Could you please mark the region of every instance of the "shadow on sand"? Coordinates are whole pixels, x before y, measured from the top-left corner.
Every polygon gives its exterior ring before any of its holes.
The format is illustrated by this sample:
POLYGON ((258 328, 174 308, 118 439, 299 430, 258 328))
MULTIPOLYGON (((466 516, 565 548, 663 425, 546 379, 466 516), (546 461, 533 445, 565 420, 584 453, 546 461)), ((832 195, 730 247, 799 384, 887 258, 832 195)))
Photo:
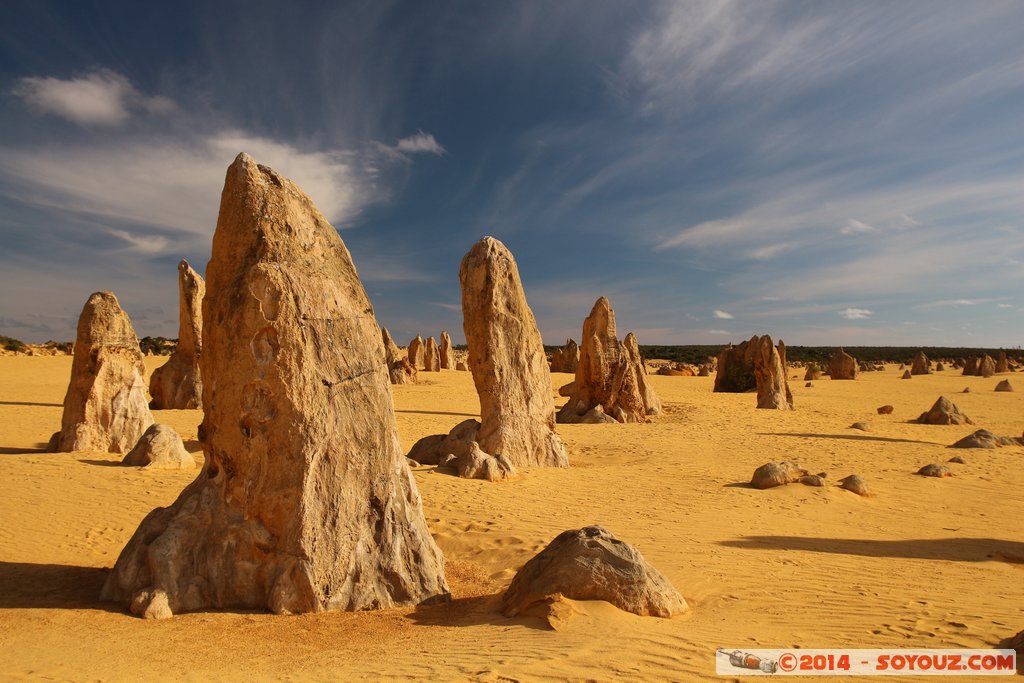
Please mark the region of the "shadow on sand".
POLYGON ((0 405, 21 406, 50 407, 55 407, 62 408, 63 404, 37 402, 5 401, 0 401, 0 405))
POLYGON ((479 419, 480 416, 476 414, 471 414, 442 411, 416 410, 395 410, 396 413, 411 414, 436 415, 473 418, 479 419))
POLYGON ((897 540, 814 538, 783 536, 751 536, 740 539, 720 541, 720 545, 731 547, 756 550, 791 550, 885 558, 901 558, 975 562, 994 560, 1024 565, 1024 542, 987 538, 954 538, 897 540))
POLYGON ((551 631, 548 625, 541 619, 533 617, 522 617, 506 618, 501 613, 501 593, 453 599, 448 602, 419 606, 406 617, 418 625, 428 626, 466 627, 485 625, 511 626, 518 625, 538 630, 551 631))
POLYGON ((862 441, 888 442, 895 443, 906 443, 947 446, 943 443, 924 441, 920 440, 873 436, 854 434, 826 434, 804 433, 776 433, 764 432, 757 435, 770 436, 778 436, 802 438, 817 438, 847 440, 862 441))
POLYGON ((124 612, 123 608, 115 603, 99 601, 99 595, 110 569, 104 568, 46 564, 17 563, 0 561, 0 609, 92 609, 111 612, 124 612))

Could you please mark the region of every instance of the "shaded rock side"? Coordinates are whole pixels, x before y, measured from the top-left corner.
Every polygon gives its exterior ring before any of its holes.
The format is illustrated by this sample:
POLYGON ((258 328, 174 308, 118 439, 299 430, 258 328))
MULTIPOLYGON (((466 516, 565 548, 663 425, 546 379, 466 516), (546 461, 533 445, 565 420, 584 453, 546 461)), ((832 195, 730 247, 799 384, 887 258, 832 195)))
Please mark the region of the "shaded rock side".
POLYGON ((142 467, 149 469, 193 469, 196 465, 195 459, 185 448, 180 436, 171 426, 163 424, 153 424, 146 431, 135 446, 122 461, 122 465, 142 467))
POLYGON ((616 538, 606 529, 596 525, 562 532, 543 550, 524 565, 517 573, 502 598, 502 610, 507 617, 523 613, 532 606, 556 594, 577 600, 604 600, 625 611, 642 616, 672 617, 688 610, 687 603, 667 578, 645 560, 636 548, 616 538))
POLYGON ((569 338, 564 346, 554 351, 551 359, 550 368, 551 372, 557 372, 574 374, 578 366, 580 354, 578 345, 573 339, 569 338))
POLYGON ((931 366, 929 360, 923 351, 919 351, 914 357, 910 371, 910 375, 924 375, 931 374, 931 366))
POLYGON ((856 359, 843 351, 840 346, 830 360, 830 377, 834 380, 852 380, 856 379, 858 368, 856 359))
POLYGON ((154 421, 149 408, 144 379, 145 367, 137 336, 127 315, 121 308, 115 295, 110 292, 96 292, 89 297, 79 318, 69 385, 63 403, 63 412, 60 431, 51 438, 50 450, 60 452, 87 450, 127 454, 154 421))
POLYGON ((385 364, 387 368, 390 383, 394 385, 417 384, 418 372, 409 361, 407 356, 402 354, 400 349, 394 341, 387 329, 383 328, 381 332, 385 355, 385 364))
POLYGON ((439 355, 439 363, 441 369, 445 369, 454 370, 456 361, 450 336, 446 331, 442 331, 440 336, 439 355))
POLYGON ((661 403, 646 378, 646 372, 635 335, 629 334, 623 342, 618 341, 614 312, 607 298, 600 296, 584 322, 579 360, 574 381, 561 389, 559 393, 569 394, 569 400, 558 413, 558 422, 576 423, 596 406, 600 406, 604 414, 622 423, 647 422, 648 416, 660 413, 662 409, 661 403))
POLYGON ((1017 446, 1024 445, 1024 436, 1020 437, 1011 437, 999 436, 985 429, 980 429, 969 435, 964 437, 950 446, 953 448, 979 448, 990 449, 1008 446, 1017 446))
POLYGON ((441 368, 439 348, 433 336, 430 336, 424 344, 424 370, 430 372, 439 372, 441 368))
POLYGON ((474 245, 462 260, 459 271, 465 336, 468 348, 468 363, 481 404, 480 427, 475 440, 484 452, 503 456, 516 467, 545 466, 568 467, 568 458, 564 445, 555 432, 555 416, 549 368, 542 341, 534 316, 527 302, 514 257, 502 243, 492 237, 485 237, 474 245))
POLYGON ((303 192, 290 181, 243 154, 228 168, 207 276, 207 295, 203 303, 204 345, 201 366, 204 381, 202 437, 206 460, 203 470, 170 507, 156 509, 147 516, 120 555, 103 588, 102 598, 123 603, 138 615, 160 618, 184 611, 237 608, 289 613, 373 609, 447 598, 443 559, 427 528, 415 482, 401 451, 384 362, 383 338, 351 258, 340 237, 303 192))
POLYGON ((418 335, 410 341, 407 347, 407 358, 412 367, 418 370, 425 368, 425 344, 421 337, 418 335))
POLYGON ((153 371, 149 386, 152 399, 149 406, 154 409, 195 409, 201 407, 202 385, 199 361, 202 350, 202 301, 205 294, 205 280, 183 259, 178 265, 179 303, 179 329, 177 346, 166 363, 153 371))

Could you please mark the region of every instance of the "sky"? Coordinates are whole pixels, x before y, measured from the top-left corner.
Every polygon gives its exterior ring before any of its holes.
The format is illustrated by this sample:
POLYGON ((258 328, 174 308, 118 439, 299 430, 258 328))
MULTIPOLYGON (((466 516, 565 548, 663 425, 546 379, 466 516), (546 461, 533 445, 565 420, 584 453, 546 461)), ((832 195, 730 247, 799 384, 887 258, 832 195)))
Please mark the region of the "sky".
POLYGON ((1022 346, 1024 332, 1024 2, 986 1, 645 2, 641 1, 391 2, 8 2, 0 32, 0 334, 35 342, 73 339, 77 316, 91 291, 116 292, 140 336, 177 336, 177 261, 186 257, 201 273, 207 264, 226 167, 242 150, 297 182, 338 230, 351 252, 378 319, 400 343, 446 330, 462 341, 458 262, 478 238, 493 234, 511 249, 546 344, 579 337, 583 319, 599 295, 610 297, 622 335, 632 330, 643 344, 724 344, 767 333, 792 345, 1022 346))

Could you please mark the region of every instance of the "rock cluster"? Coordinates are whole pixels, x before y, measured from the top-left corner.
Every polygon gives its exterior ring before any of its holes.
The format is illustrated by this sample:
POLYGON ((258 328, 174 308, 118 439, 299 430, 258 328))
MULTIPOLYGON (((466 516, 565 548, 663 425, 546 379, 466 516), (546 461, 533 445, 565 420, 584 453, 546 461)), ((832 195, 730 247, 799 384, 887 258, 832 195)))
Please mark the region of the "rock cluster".
POLYGON ((145 366, 138 339, 127 315, 121 308, 115 295, 110 292, 96 292, 89 297, 79 318, 69 385, 64 399, 61 429, 50 438, 49 450, 53 452, 89 450, 124 454, 130 450, 154 421, 148 405, 144 380, 145 366))
POLYGON ((572 338, 566 340, 566 344, 562 347, 555 350, 552 356, 550 367, 551 372, 569 373, 573 374, 577 371, 580 355, 579 347, 572 338))
POLYGON ((204 420, 200 432, 207 461, 201 473, 169 507, 155 509, 143 521, 119 557, 103 588, 102 598, 128 605, 133 613, 154 619, 206 608, 270 609, 278 614, 372 609, 448 598, 443 559, 426 526, 415 482, 400 450, 380 329, 350 256, 339 235, 295 184, 243 154, 228 168, 207 276, 202 358, 204 420))
POLYGON ((662 409, 660 400, 648 383, 645 368, 635 335, 630 332, 622 342, 618 341, 614 313, 607 298, 599 297, 584 322, 579 361, 574 381, 560 390, 563 395, 569 395, 569 400, 558 413, 557 420, 563 423, 596 422, 646 422, 649 416, 659 414, 662 409))
POLYGON ((154 409, 193 409, 201 407, 202 385, 199 361, 202 350, 202 301, 205 294, 205 280, 188 265, 187 261, 183 260, 178 264, 179 304, 179 329, 177 346, 166 363, 153 371, 149 386, 152 399, 150 407, 154 409))

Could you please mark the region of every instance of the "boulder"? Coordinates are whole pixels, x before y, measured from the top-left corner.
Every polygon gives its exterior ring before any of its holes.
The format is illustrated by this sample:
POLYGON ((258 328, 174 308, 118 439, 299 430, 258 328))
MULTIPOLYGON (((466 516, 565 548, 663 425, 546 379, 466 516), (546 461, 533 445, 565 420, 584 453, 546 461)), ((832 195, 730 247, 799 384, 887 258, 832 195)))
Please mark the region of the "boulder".
POLYGON ((923 351, 919 351, 915 356, 912 363, 910 374, 915 375, 925 375, 931 373, 931 368, 929 360, 923 351))
POLYGON ((440 372, 441 368, 439 348, 433 336, 430 336, 427 340, 424 346, 423 355, 424 370, 430 372, 440 372))
POLYGON ((871 430, 870 424, 866 422, 859 421, 852 424, 849 428, 867 432, 871 430))
POLYGON ((859 475, 853 474, 839 480, 839 484, 840 488, 847 490, 864 497, 868 497, 872 495, 868 486, 864 480, 859 475))
POLYGON ((890 405, 884 405, 877 408, 877 413, 886 415, 888 414, 892 414, 894 410, 894 406, 890 405))
POLYGON ((462 371, 464 372, 469 371, 468 362, 465 360, 458 360, 455 367, 456 371, 462 371))
POLYGON ((901 375, 901 379, 908 380, 912 378, 912 374, 914 374, 909 370, 905 370, 902 376, 901 375))
POLYGON ((407 348, 407 357, 413 368, 418 370, 425 368, 425 350, 424 343, 421 337, 418 335, 410 341, 407 348))
POLYGON ((642 616, 672 617, 688 610, 687 603, 664 575, 646 561, 636 548, 616 538, 607 529, 594 525, 561 533, 543 550, 524 565, 517 573, 502 598, 502 612, 509 617, 524 613, 531 607, 557 593, 574 600, 604 600, 625 611, 642 616))
POLYGON ((950 425, 975 424, 967 415, 962 413, 956 405, 944 396, 940 396, 931 409, 921 414, 916 421, 917 423, 935 425, 950 425))
POLYGON ((146 431, 135 446, 122 461, 123 465, 143 467, 147 469, 193 469, 196 465, 194 458, 185 448, 181 438, 173 428, 164 424, 153 424, 146 431))
POLYGON ((201 408, 202 385, 199 361, 202 350, 202 301, 205 294, 205 283, 202 277, 183 259, 178 265, 179 305, 179 328, 177 345, 166 363, 153 371, 149 386, 152 399, 150 405, 151 409, 192 409, 201 408))
POLYGON ((559 391, 569 393, 570 399, 559 412, 557 418, 560 423, 576 423, 595 406, 600 405, 604 413, 619 422, 647 422, 649 416, 661 413, 661 403, 647 380, 646 372, 635 335, 629 334, 622 343, 617 339, 614 313, 607 298, 600 297, 584 322, 579 361, 574 381, 559 391))
POLYGON ((843 351, 840 346, 830 360, 830 377, 834 380, 856 380, 857 370, 857 360, 843 351))
POLYGON ((948 466, 941 464, 933 463, 924 466, 917 471, 917 474, 923 476, 940 478, 952 476, 952 473, 948 466))
POLYGON ((497 481, 515 478, 517 473, 515 468, 502 454, 492 455, 485 453, 475 441, 464 442, 466 447, 461 449, 458 455, 449 453, 438 465, 442 467, 450 467, 455 469, 460 477, 464 478, 497 481))
POLYGON ((1009 380, 1007 379, 1002 379, 995 387, 994 391, 999 392, 1013 392, 1014 390, 1009 380))
POLYGON ((1024 445, 1024 436, 1020 437, 1011 437, 997 436, 988 430, 980 429, 952 444, 951 448, 984 448, 989 449, 1009 446, 1024 445))
POLYGON ((56 452, 89 450, 123 454, 131 450, 154 421, 148 405, 144 379, 145 367, 137 336, 127 315, 121 308, 115 295, 110 292, 96 292, 89 297, 79 318, 69 383, 63 404, 63 412, 60 431, 51 438, 50 450, 56 452))
POLYGON ((450 336, 446 331, 442 331, 440 336, 439 355, 439 364, 441 369, 455 370, 455 358, 453 352, 453 348, 450 336))
POLYGON ((757 468, 753 474, 750 482, 753 487, 759 489, 767 489, 799 481, 803 477, 809 474, 807 470, 800 468, 798 464, 787 461, 777 463, 767 463, 757 468))
POLYGON ((207 274, 207 294, 203 302, 204 342, 202 359, 204 417, 200 432, 206 459, 203 470, 169 507, 157 508, 144 519, 109 574, 100 597, 127 605, 133 613, 153 619, 203 609, 268 609, 279 614, 384 608, 449 598, 443 559, 426 525, 415 481, 401 453, 380 329, 348 251, 337 232, 295 184, 242 153, 228 169, 207 274))
POLYGON ((571 338, 566 340, 566 345, 554 351, 550 365, 551 372, 569 373, 574 374, 577 369, 580 355, 579 348, 576 342, 571 338))

